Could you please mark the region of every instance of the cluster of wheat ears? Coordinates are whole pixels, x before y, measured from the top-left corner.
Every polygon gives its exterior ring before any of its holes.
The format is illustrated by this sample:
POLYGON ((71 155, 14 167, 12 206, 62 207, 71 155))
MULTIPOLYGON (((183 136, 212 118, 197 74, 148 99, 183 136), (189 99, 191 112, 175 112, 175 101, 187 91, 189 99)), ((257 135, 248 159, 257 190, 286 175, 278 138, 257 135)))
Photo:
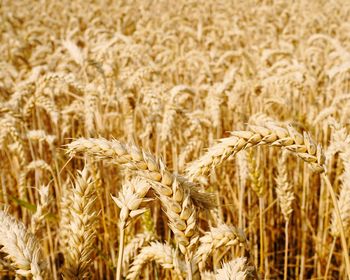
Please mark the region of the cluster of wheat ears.
POLYGON ((295 279, 350 279, 349 245, 350 237, 350 1, 338 0, 218 0, 82 0, 68 1, 2 0, 0 7, 0 279, 7 279, 186 279, 190 280, 295 279))

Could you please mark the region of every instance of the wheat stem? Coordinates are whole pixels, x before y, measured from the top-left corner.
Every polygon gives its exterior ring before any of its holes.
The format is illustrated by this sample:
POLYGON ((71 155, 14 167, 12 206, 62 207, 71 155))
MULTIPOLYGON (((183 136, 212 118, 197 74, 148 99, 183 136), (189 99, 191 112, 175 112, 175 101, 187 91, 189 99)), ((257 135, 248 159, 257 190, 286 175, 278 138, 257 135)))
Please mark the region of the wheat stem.
POLYGON ((264 212, 263 199, 262 197, 259 197, 259 224, 260 228, 259 232, 260 236, 260 271, 263 275, 264 271, 264 259, 265 261, 264 254, 264 229, 263 212, 264 212))
POLYGON ((335 246, 337 238, 338 237, 334 237, 332 243, 328 259, 325 272, 324 277, 324 279, 327 279, 328 277, 329 270, 331 263, 332 258, 335 246))
POLYGON ((119 228, 119 245, 118 260, 117 267, 116 280, 120 280, 121 279, 123 258, 124 249, 124 245, 125 227, 125 222, 121 222, 119 228))
POLYGON ((289 243, 288 245, 289 239, 289 235, 288 230, 289 224, 289 220, 286 220, 285 225, 285 246, 284 263, 284 280, 287 280, 288 270, 288 249, 289 243))
POLYGON ((332 201, 334 205, 335 212, 337 220, 338 220, 338 224, 340 227, 340 231, 341 243, 343 251, 343 255, 344 255, 347 278, 350 279, 350 262, 349 257, 347 244, 344 230, 341 217, 340 212, 337 201, 336 196, 328 177, 326 174, 322 174, 322 177, 326 184, 329 193, 330 193, 332 201))

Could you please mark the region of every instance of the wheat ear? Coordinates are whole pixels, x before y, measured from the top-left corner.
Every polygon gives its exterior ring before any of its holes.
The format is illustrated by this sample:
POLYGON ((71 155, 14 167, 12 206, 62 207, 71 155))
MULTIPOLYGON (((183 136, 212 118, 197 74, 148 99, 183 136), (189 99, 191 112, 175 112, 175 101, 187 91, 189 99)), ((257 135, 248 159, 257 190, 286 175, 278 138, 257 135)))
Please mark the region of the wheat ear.
POLYGON ((65 250, 68 246, 69 242, 70 230, 70 222, 72 218, 72 213, 70 210, 72 206, 72 191, 69 185, 70 182, 67 179, 66 181, 62 183, 61 196, 61 198, 59 206, 59 212, 60 216, 59 225, 58 238, 61 249, 65 250))
POLYGON ((287 162, 287 153, 285 152, 284 151, 278 161, 277 167, 276 188, 276 192, 283 216, 286 222, 290 220, 290 216, 293 210, 292 207, 292 203, 294 199, 293 186, 289 183, 288 179, 287 168, 286 170, 287 162))
POLYGON ((32 215, 31 220, 31 230, 34 235, 40 228, 41 224, 44 220, 47 214, 49 206, 49 185, 46 186, 40 186, 38 192, 39 192, 40 200, 35 213, 32 215))
POLYGON ((141 272, 143 266, 148 262, 155 261, 159 264, 165 269, 172 269, 176 274, 178 278, 183 279, 182 275, 184 274, 185 269, 183 263, 179 261, 179 258, 176 253, 174 249, 173 249, 168 245, 157 242, 153 242, 150 246, 144 247, 141 251, 136 257, 131 267, 127 276, 127 280, 137 279, 137 278, 141 272))
POLYGON ((293 210, 292 207, 292 203, 294 199, 294 193, 292 189, 294 187, 289 183, 288 179, 287 168, 286 170, 287 162, 287 152, 283 152, 278 161, 276 183, 276 190, 277 196, 285 222, 285 244, 284 267, 284 280, 288 279, 287 278, 288 272, 287 267, 288 269, 288 242, 289 236, 288 231, 289 221, 291 214, 293 210))
POLYGON ((68 145, 68 151, 71 155, 77 152, 83 152, 89 155, 102 159, 107 159, 114 163, 126 165, 129 168, 142 172, 142 175, 148 178, 159 197, 170 221, 169 226, 174 233, 180 249, 189 263, 192 258, 192 254, 198 240, 197 227, 197 214, 195 205, 209 208, 213 206, 211 195, 198 192, 195 186, 184 178, 170 172, 161 160, 157 160, 151 154, 144 152, 135 146, 131 146, 123 144, 116 140, 109 141, 101 138, 102 139, 79 139, 73 142, 68 145))
POLYGON ((246 265, 247 259, 245 258, 238 258, 223 264, 221 269, 219 269, 216 275, 216 280, 242 280, 253 279, 250 275, 252 268, 246 265))
POLYGON ((23 276, 32 276, 36 280, 42 280, 44 272, 41 267, 42 265, 40 261, 40 246, 34 235, 27 231, 23 223, 17 221, 6 212, 0 210, 0 245, 2 246, 1 251, 7 254, 7 258, 11 260, 12 264, 16 269, 16 274, 23 276))
POLYGON ((96 194, 94 188, 94 184, 91 177, 89 177, 87 166, 82 171, 78 171, 78 177, 76 178, 74 187, 71 192, 71 206, 70 204, 71 219, 68 228, 69 233, 68 242, 70 249, 65 251, 65 265, 63 273, 65 279, 88 279, 89 277, 90 264, 94 248, 94 243, 96 236, 95 225, 96 227, 96 218, 97 214, 94 210, 94 205, 96 198, 96 194))
POLYGON ((169 220, 169 226, 174 234, 180 250, 186 257, 189 262, 192 259, 193 253, 198 241, 197 216, 197 211, 191 199, 189 190, 184 188, 175 178, 172 185, 172 192, 167 195, 162 191, 162 186, 153 182, 151 183, 159 197, 163 208, 169 220))
POLYGON ((219 141, 219 143, 209 148, 208 152, 188 166, 187 171, 189 177, 194 178, 199 175, 206 174, 212 169, 223 162, 223 161, 236 154, 240 151, 248 148, 260 145, 265 145, 283 147, 295 153, 310 165, 314 171, 321 172, 325 171, 323 165, 325 161, 324 155, 321 146, 316 146, 307 132, 305 131, 303 135, 298 132, 290 125, 285 128, 269 121, 265 126, 258 126, 250 125, 249 130, 243 131, 235 131, 231 132, 231 137, 224 138, 219 141))
POLYGON ((149 243, 155 240, 155 235, 149 232, 143 232, 145 233, 140 233, 135 236, 125 247, 124 249, 123 266, 123 274, 125 278, 130 262, 139 252, 141 248, 145 247, 145 245, 149 245, 149 243))
POLYGON ((213 253, 215 249, 217 249, 221 247, 225 247, 237 245, 244 246, 246 245, 246 239, 243 233, 232 226, 231 227, 225 224, 222 224, 217 227, 213 227, 200 238, 200 244, 195 254, 194 259, 195 262, 199 263, 200 270, 204 270, 206 261, 209 255, 213 253))
POLYGON ((110 141, 103 138, 80 138, 67 145, 68 150, 67 152, 72 156, 76 153, 84 153, 92 157, 99 159, 107 160, 112 163, 122 165, 133 170, 139 171, 142 175, 155 182, 161 183, 162 187, 162 193, 165 195, 171 195, 173 191, 172 188, 172 184, 175 179, 186 189, 190 191, 191 198, 195 205, 206 209, 215 206, 214 200, 212 195, 198 191, 197 186, 190 182, 185 178, 171 172, 168 169, 162 161, 157 159, 152 155, 143 151, 135 145, 130 145, 124 144, 117 140, 112 140, 110 141))

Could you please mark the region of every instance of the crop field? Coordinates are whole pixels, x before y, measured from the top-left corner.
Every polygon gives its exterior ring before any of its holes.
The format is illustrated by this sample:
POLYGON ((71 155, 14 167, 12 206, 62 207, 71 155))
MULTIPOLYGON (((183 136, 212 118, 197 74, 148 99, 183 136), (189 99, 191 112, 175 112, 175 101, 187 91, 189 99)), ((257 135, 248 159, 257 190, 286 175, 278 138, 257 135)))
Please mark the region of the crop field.
POLYGON ((247 279, 350 280, 350 0, 88 0, 0 0, 0 279, 67 280, 89 279, 124 280, 242 280, 247 279))

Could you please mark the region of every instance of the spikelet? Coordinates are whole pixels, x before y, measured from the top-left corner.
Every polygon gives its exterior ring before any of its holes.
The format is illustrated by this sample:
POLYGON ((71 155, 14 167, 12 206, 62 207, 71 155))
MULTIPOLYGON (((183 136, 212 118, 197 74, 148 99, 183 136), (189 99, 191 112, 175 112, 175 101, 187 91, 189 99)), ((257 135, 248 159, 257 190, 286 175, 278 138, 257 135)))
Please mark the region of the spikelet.
POLYGON ((145 198, 151 186, 144 180, 138 177, 131 179, 131 181, 127 181, 123 184, 122 191, 120 191, 118 197, 111 196, 115 203, 120 209, 119 222, 126 226, 128 225, 132 218, 135 218, 143 214, 148 209, 140 206, 142 205, 140 204, 148 202, 152 200, 152 198, 145 198))
POLYGON ((201 279, 212 280, 216 280, 216 275, 212 272, 208 271, 204 271, 200 273, 200 275, 201 279))

